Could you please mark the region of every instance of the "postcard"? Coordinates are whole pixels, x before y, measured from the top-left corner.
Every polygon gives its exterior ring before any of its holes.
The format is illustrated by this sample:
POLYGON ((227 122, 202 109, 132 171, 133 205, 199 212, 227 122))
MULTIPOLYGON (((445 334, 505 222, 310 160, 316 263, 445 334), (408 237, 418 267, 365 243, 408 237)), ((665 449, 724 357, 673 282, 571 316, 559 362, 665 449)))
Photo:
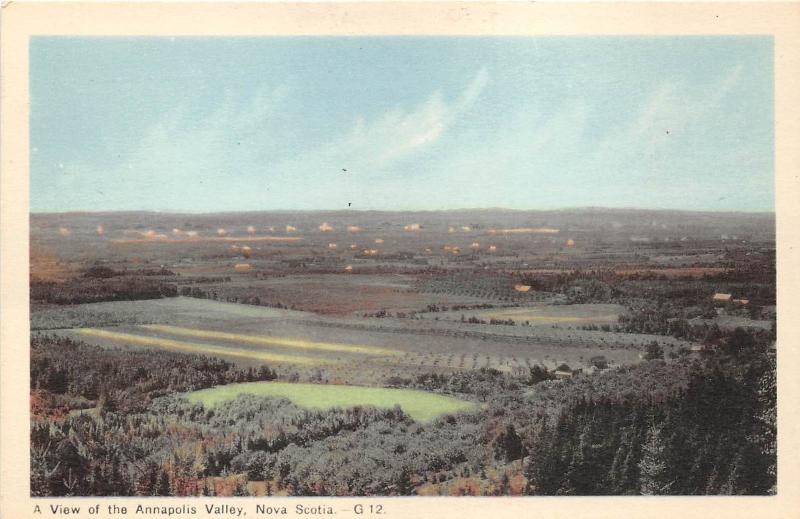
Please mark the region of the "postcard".
POLYGON ((2 42, 2 350, 2 516, 11 518, 458 517, 662 517, 674 514, 785 518, 798 511, 797 328, 793 296, 798 288, 800 4, 534 4, 484 3, 5 4, 2 42))

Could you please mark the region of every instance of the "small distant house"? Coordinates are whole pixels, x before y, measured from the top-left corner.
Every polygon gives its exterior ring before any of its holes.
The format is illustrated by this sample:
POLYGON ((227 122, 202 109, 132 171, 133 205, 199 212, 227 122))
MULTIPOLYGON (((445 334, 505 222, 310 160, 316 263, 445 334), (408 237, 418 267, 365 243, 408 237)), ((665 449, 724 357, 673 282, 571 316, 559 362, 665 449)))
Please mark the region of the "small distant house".
POLYGON ((733 299, 732 302, 740 305, 744 306, 749 304, 749 300, 747 299, 733 299))
POLYGON ((517 292, 529 292, 532 287, 529 285, 520 284, 516 284, 515 283, 514 288, 517 292))
POLYGON ((567 379, 572 378, 573 374, 572 371, 571 371, 558 370, 554 372, 554 374, 557 379, 567 379))
POLYGON ((732 302, 733 299, 732 294, 720 293, 715 293, 712 298, 712 301, 716 304, 723 304, 727 303, 732 302))
POLYGON ((237 272, 247 272, 251 270, 251 265, 246 263, 241 263, 243 264, 236 264, 233 269, 237 272))

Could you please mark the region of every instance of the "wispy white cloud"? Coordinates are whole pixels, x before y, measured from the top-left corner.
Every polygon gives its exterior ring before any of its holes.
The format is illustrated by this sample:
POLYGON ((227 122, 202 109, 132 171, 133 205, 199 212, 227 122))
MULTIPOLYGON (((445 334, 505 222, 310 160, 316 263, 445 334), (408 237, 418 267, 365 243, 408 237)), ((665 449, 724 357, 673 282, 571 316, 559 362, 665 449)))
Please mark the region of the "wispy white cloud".
POLYGON ((66 192, 74 193, 85 203, 89 200, 106 207, 176 206, 176 198, 185 199, 212 191, 220 198, 215 203, 236 208, 237 200, 250 207, 280 203, 280 198, 302 198, 309 203, 327 204, 331 193, 338 190, 345 199, 365 177, 384 173, 398 161, 438 142, 451 126, 477 103, 489 80, 488 72, 483 68, 449 101, 441 90, 434 91, 418 105, 408 108, 396 107, 371 121, 359 116, 351 126, 340 131, 339 136, 319 144, 284 140, 285 129, 278 120, 289 93, 285 87, 260 89, 250 100, 239 100, 229 93, 224 93, 214 109, 204 114, 197 114, 189 103, 174 107, 144 131, 139 142, 130 144, 126 153, 118 157, 118 164, 102 175, 97 171, 98 165, 71 163, 59 178, 66 192), (133 199, 129 193, 145 193, 149 200, 133 199), (308 185, 326 186, 312 196, 308 185), (346 169, 352 174, 342 178, 341 169, 346 169), (162 205, 154 202, 159 198, 163 199, 162 205))
POLYGON ((177 201, 207 190, 209 184, 221 188, 216 190, 221 196, 225 194, 225 185, 234 182, 243 169, 251 169, 253 163, 263 160, 272 151, 266 135, 277 131, 269 120, 289 93, 285 87, 272 88, 262 87, 249 99, 239 103, 230 92, 223 93, 215 108, 204 115, 193 112, 189 104, 177 105, 144 130, 139 142, 119 143, 118 147, 127 151, 118 154, 115 166, 103 171, 98 164, 73 162, 65 166, 65 172, 56 179, 58 183, 85 206, 132 208, 154 205, 154 200, 163 199, 163 208, 173 207, 177 201))
MULTIPOLYGON (((515 207, 547 206, 549 199, 553 205, 608 205, 611 189, 629 192, 628 204, 646 203, 640 198, 645 194, 654 198, 647 203, 656 204, 659 196, 696 196, 686 189, 705 176, 722 174, 743 161, 740 137, 731 133, 746 129, 746 121, 736 121, 729 111, 732 94, 740 83, 742 67, 734 67, 720 77, 701 86, 677 80, 658 85, 638 102, 631 102, 628 112, 609 115, 607 108, 577 96, 565 98, 558 107, 544 107, 534 99, 517 107, 516 114, 505 118, 483 141, 461 142, 427 168, 430 180, 411 197, 431 197, 431 193, 451 192, 451 196, 464 196, 463 206, 482 206, 481 193, 502 194, 500 205, 515 207), (456 179, 463 185, 483 187, 479 189, 466 189, 458 194, 446 189, 456 179), (715 156, 708 157, 708 146, 698 145, 698 139, 715 139, 715 156), (719 134, 703 136, 702 131, 718 127, 719 134), (605 124, 602 128, 591 127, 599 120, 605 124)), ((751 150, 746 155, 762 158, 762 153, 751 150)), ((697 191, 697 196, 711 196, 697 191)))
MULTIPOLYGON (((286 131, 287 115, 296 102, 285 88, 264 88, 246 101, 224 94, 214 109, 202 115, 192 111, 189 104, 175 107, 150 126, 113 169, 101 176, 96 165, 66 164, 57 181, 84 204, 92 192, 102 206, 118 208, 154 207, 180 209, 182 200, 190 200, 185 207, 198 207, 196 198, 215 193, 214 208, 346 208, 352 200, 354 208, 413 206, 419 201, 434 207, 497 205, 522 208, 573 205, 606 205, 611 198, 630 200, 630 205, 658 204, 658 197, 688 196, 685 189, 711 164, 722 186, 725 173, 746 164, 748 169, 758 170, 764 153, 743 145, 740 133, 748 122, 734 120, 730 112, 732 96, 742 79, 743 67, 732 67, 729 72, 703 84, 675 79, 653 85, 651 91, 631 101, 624 113, 613 112, 593 98, 574 93, 545 103, 533 97, 517 102, 513 110, 495 111, 495 106, 479 104, 491 81, 487 69, 480 69, 456 91, 432 90, 416 104, 397 106, 374 117, 357 117, 321 143, 308 141, 286 131), (708 130, 717 128, 713 148, 697 144, 708 130), (132 198, 131 193, 152 198, 145 200, 132 198)), ((691 189, 691 196, 712 199, 716 187, 691 189)), ((752 189, 769 191, 760 179, 752 189)))
POLYGON ((440 140, 450 126, 473 107, 488 84, 489 76, 486 69, 480 69, 456 99, 448 103, 440 90, 433 92, 425 101, 410 109, 397 107, 370 122, 361 117, 357 118, 353 125, 339 136, 305 153, 299 158, 286 161, 275 166, 281 171, 336 171, 340 168, 345 168, 354 173, 375 173, 416 151, 423 149, 440 140))
POLYGON ((666 175, 679 174, 675 167, 686 167, 683 159, 691 157, 696 146, 696 139, 717 139, 718 163, 725 162, 728 155, 736 153, 736 149, 724 149, 724 134, 697 135, 699 127, 705 131, 714 126, 713 121, 732 121, 730 114, 725 113, 724 105, 731 92, 737 86, 742 74, 742 66, 737 66, 730 69, 728 73, 701 88, 685 81, 675 80, 663 83, 657 88, 638 106, 632 106, 629 122, 618 127, 609 129, 606 136, 596 144, 590 156, 592 163, 604 166, 599 175, 625 176, 634 182, 652 182, 666 175))

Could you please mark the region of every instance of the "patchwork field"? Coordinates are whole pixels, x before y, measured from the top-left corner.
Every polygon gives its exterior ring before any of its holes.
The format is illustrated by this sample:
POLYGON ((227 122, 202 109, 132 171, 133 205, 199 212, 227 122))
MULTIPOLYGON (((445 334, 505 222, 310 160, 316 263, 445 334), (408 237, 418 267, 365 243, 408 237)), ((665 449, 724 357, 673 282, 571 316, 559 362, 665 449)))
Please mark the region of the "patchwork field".
POLYGON ((167 299, 94 303, 61 308, 44 308, 33 311, 33 322, 41 325, 41 332, 68 336, 105 347, 155 348, 216 356, 244 365, 270 364, 309 374, 319 370, 321 379, 332 383, 380 386, 393 377, 408 379, 427 373, 441 373, 488 368, 524 376, 532 366, 541 366, 551 370, 564 363, 574 369, 590 367, 592 356, 603 355, 611 366, 639 363, 645 346, 655 340, 669 352, 693 344, 668 337, 575 329, 583 324, 604 322, 620 310, 616 305, 547 305, 485 310, 480 312, 502 312, 503 319, 511 318, 520 324, 514 326, 468 323, 460 322, 460 312, 442 312, 430 314, 440 319, 356 318, 328 317, 304 312, 183 297, 167 299), (522 325, 521 313, 526 311, 531 326, 522 325))
POLYGON ((199 403, 208 408, 233 399, 240 395, 247 394, 262 397, 276 397, 288 399, 299 406, 312 409, 350 408, 356 406, 369 406, 386 409, 398 406, 408 415, 420 422, 428 422, 443 414, 474 410, 479 407, 474 403, 448 396, 417 390, 314 384, 273 382, 254 382, 227 385, 192 392, 185 395, 192 403, 199 403))
POLYGON ((478 318, 486 320, 491 319, 506 320, 511 319, 518 323, 527 322, 532 325, 572 324, 576 325, 601 324, 612 324, 616 323, 620 314, 624 312, 624 307, 612 304, 575 304, 571 305, 548 305, 494 309, 476 313, 478 318))
POLYGON ((333 352, 358 353, 370 355, 389 355, 397 353, 392 350, 365 345, 347 344, 312 341, 282 337, 276 337, 268 335, 253 335, 187 328, 164 325, 145 325, 141 327, 148 330, 176 335, 218 340, 229 342, 253 344, 265 346, 273 346, 303 350, 315 350, 333 352))
POLYGON ((464 310, 441 312, 425 315, 425 317, 435 317, 436 319, 450 321, 474 318, 485 321, 496 320, 513 320, 515 324, 522 324, 533 327, 572 327, 577 328, 586 325, 616 324, 620 315, 626 311, 622 305, 610 304, 557 304, 535 303, 521 306, 509 306, 486 309, 464 310))
MULTIPOLYGON (((653 275, 666 278, 701 278, 704 276, 721 274, 729 271, 731 269, 724 267, 713 267, 706 266, 702 267, 686 267, 664 268, 632 268, 616 269, 615 271, 618 275, 625 276, 644 275, 653 275)), ((660 259, 666 264, 669 260, 660 259)))
POLYGON ((774 413, 776 317, 775 214, 591 209, 547 211, 489 209, 454 211, 298 211, 206 213, 112 212, 31 213, 30 218, 30 440, 30 491, 32 496, 223 496, 562 495, 665 493, 754 495, 774 492, 774 413), (656 438, 659 450, 703 463, 688 476, 680 462, 653 473, 647 454, 656 431, 685 431, 656 438), (593 477, 565 467, 580 459, 591 462, 593 477), (586 424, 592 422, 592 459, 585 458, 586 424), (714 294, 728 294, 740 304, 717 305, 714 294), (619 459, 642 474, 620 474, 619 459))
POLYGON ((306 357, 232 347, 222 347, 211 344, 175 340, 161 337, 146 336, 129 333, 122 333, 99 329, 83 328, 75 331, 81 336, 95 338, 115 343, 142 346, 147 346, 198 354, 240 358, 255 361, 278 363, 287 363, 303 365, 330 364, 333 360, 325 358, 314 359, 306 357))
POLYGON ((289 308, 326 315, 344 316, 378 312, 382 310, 393 312, 410 312, 422 310, 430 304, 447 305, 495 302, 494 298, 474 297, 455 294, 437 295, 423 293, 416 290, 414 277, 399 274, 382 276, 357 273, 363 266, 356 262, 352 262, 353 273, 292 275, 262 279, 255 274, 239 276, 224 284, 193 285, 208 292, 214 291, 221 300, 235 299, 239 301, 251 301, 258 300, 260 304, 279 305, 289 308))

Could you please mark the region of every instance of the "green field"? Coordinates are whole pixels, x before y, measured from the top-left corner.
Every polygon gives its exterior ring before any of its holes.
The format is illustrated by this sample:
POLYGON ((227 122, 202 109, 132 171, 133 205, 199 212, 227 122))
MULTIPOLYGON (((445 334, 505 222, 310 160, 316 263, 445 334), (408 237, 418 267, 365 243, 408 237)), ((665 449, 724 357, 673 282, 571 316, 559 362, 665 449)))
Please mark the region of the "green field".
POLYGON ((206 407, 213 407, 243 394, 267 397, 283 397, 302 407, 314 409, 345 408, 357 406, 370 406, 386 409, 399 405, 403 411, 417 421, 427 422, 443 414, 477 409, 477 404, 456 398, 418 390, 336 385, 272 382, 252 382, 226 385, 192 392, 185 394, 191 403, 200 403, 206 407))
POLYGON ((501 308, 479 312, 478 317, 485 319, 512 319, 518 322, 527 321, 532 324, 537 325, 570 324, 616 324, 620 314, 625 312, 624 306, 613 304, 571 304, 569 305, 542 305, 523 307, 501 308))

